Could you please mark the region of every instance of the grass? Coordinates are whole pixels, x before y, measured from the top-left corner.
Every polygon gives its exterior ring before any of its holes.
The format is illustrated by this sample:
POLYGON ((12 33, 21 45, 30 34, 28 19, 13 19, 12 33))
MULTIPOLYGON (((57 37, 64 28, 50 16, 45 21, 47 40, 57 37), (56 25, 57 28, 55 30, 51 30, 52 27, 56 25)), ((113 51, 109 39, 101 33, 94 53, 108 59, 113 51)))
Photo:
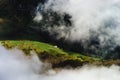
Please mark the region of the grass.
POLYGON ((74 67, 82 65, 86 63, 92 63, 96 61, 97 61, 101 60, 97 58, 94 58, 82 55, 80 53, 76 53, 68 51, 65 51, 57 47, 46 43, 33 41, 24 41, 26 40, 22 41, 10 41, 6 40, 8 41, 0 41, 2 45, 9 49, 16 47, 19 49, 23 50, 24 51, 26 55, 30 55, 30 51, 35 51, 41 60, 47 62, 52 63, 54 67, 64 66, 68 66, 69 65, 74 67))

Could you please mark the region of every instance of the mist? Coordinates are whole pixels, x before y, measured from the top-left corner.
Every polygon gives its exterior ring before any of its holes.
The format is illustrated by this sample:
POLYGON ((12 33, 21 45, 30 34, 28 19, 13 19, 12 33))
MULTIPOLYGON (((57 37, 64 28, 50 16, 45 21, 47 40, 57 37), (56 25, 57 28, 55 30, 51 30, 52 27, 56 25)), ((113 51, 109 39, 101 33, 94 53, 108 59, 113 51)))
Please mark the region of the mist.
MULTIPOLYGON (((62 16, 66 14, 70 15, 71 17, 69 20, 71 21, 72 25, 69 25, 69 27, 61 23, 60 25, 49 26, 43 30, 47 30, 51 35, 57 34, 56 37, 57 39, 64 38, 66 39, 64 40, 68 40, 72 42, 81 42, 85 48, 87 46, 91 43, 92 39, 93 40, 98 42, 99 43, 99 47, 104 48, 107 46, 112 46, 111 50, 117 46, 119 46, 120 44, 120 34, 119 36, 120 28, 120 4, 120 0, 83 0, 75 0, 77 1, 71 0, 47 0, 45 4, 39 4, 37 8, 37 15, 35 18, 35 19, 37 22, 41 22, 42 19, 36 19, 42 17, 42 15, 43 11, 45 13, 50 14, 49 11, 51 11, 55 12, 60 16, 62 16), (41 14, 39 17, 38 13, 40 13, 41 14)), ((49 18, 48 21, 50 21, 49 18)), ((43 18, 44 20, 44 17, 43 18)), ((94 48, 94 45, 93 46, 94 48)))
POLYGON ((120 67, 118 66, 113 65, 110 67, 99 66, 99 67, 94 66, 90 65, 86 65, 80 68, 72 69, 62 69, 56 70, 52 69, 49 63, 45 63, 41 62, 37 56, 34 52, 34 51, 31 52, 31 56, 26 56, 22 51, 17 49, 17 48, 11 50, 7 50, 7 49, 1 46, 0 47, 0 80, 82 80, 80 79, 85 80, 120 80, 120 75, 119 77, 120 71, 120 67))

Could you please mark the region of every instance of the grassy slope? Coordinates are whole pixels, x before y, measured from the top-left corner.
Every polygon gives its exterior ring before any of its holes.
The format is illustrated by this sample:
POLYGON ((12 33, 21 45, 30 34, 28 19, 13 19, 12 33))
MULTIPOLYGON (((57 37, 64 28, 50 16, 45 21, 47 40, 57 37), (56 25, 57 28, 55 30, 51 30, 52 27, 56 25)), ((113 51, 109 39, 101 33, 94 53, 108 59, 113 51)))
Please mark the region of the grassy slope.
MULTIPOLYGON (((31 50, 32 52, 32 50, 35 51, 41 60, 47 62, 52 63, 53 67, 64 67, 69 65, 70 66, 75 67, 80 66, 86 63, 95 64, 99 65, 103 64, 108 65, 113 63, 110 62, 114 62, 114 63, 117 61, 111 61, 107 62, 109 61, 105 62, 107 61, 102 62, 98 59, 97 58, 93 58, 79 54, 72 52, 67 52, 59 48, 52 45, 40 42, 32 41, 1 41, 2 45, 3 45, 7 48, 9 49, 12 48, 16 47, 22 50, 27 54, 25 55, 31 55, 29 54, 31 50)), ((119 62, 118 60, 117 62, 119 62)))

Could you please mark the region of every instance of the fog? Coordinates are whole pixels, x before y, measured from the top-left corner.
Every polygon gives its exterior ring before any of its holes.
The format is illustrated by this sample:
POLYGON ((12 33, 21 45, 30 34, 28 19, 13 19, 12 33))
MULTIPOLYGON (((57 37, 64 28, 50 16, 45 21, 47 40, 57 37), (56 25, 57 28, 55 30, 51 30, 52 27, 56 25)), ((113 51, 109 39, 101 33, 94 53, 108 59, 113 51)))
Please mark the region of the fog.
POLYGON ((8 50, 4 48, 5 47, 0 46, 0 80, 120 80, 120 75, 119 77, 120 71, 120 67, 118 66, 112 65, 114 66, 108 67, 100 66, 98 67, 90 65, 86 65, 80 68, 72 69, 65 69, 55 70, 51 68, 50 64, 41 62, 38 58, 34 51, 31 52, 31 56, 27 56, 21 51, 15 48, 16 49, 8 50))
POLYGON ((73 42, 77 42, 76 41, 80 42, 84 44, 83 46, 88 45, 90 42, 91 44, 91 38, 93 41, 93 39, 99 42, 99 46, 102 47, 108 46, 112 46, 112 48, 113 48, 120 45, 120 33, 119 35, 120 29, 120 4, 120 0, 75 0, 47 0, 45 4, 41 5, 43 4, 38 5, 37 10, 37 14, 35 18, 35 21, 40 22, 40 21, 45 18, 41 18, 43 19, 39 18, 43 15, 41 14, 44 10, 44 12, 48 12, 49 15, 49 10, 57 13, 61 16, 65 14, 69 14, 71 17, 70 22, 71 20, 72 24, 70 27, 66 27, 66 26, 61 24, 60 26, 56 26, 45 28, 52 34, 56 33, 59 35, 55 36, 58 38, 56 39, 65 38, 65 40, 69 40, 73 42), (38 11, 40 14, 42 15, 38 15, 38 11), (41 9, 38 9, 39 8, 41 9))

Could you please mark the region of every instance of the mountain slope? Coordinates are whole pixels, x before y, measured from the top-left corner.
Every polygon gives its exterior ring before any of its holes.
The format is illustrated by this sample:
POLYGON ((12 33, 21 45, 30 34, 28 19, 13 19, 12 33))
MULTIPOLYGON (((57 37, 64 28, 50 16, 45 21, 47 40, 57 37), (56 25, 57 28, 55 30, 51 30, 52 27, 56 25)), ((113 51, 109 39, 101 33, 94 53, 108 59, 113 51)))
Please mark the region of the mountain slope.
POLYGON ((35 51, 39 57, 39 59, 43 61, 43 62, 47 62, 52 64, 53 67, 64 67, 68 66, 75 67, 81 66, 85 64, 103 65, 109 66, 110 65, 115 64, 119 65, 120 63, 120 61, 118 60, 115 61, 111 60, 104 61, 97 58, 94 58, 82 55, 79 52, 79 54, 72 52, 63 50, 59 48, 55 45, 52 45, 45 43, 33 41, 0 41, 2 45, 6 47, 7 49, 11 49, 16 47, 17 48, 24 51, 26 55, 30 56, 30 51, 35 51))

